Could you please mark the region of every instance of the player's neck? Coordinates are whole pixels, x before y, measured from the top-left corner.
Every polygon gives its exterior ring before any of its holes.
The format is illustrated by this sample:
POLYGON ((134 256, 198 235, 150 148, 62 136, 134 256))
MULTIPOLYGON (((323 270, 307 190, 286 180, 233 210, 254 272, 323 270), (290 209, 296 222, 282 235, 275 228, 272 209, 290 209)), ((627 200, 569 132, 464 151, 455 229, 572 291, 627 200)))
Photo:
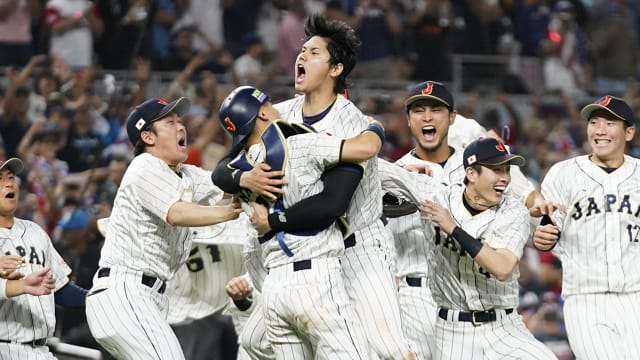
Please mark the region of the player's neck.
POLYGON ((11 229, 15 222, 13 214, 9 215, 11 216, 1 215, 0 216, 0 228, 4 228, 11 229))
POLYGON ((450 158, 454 151, 453 149, 446 144, 443 145, 432 151, 423 148, 418 145, 415 149, 415 154, 419 159, 439 164, 444 163, 450 158))
POLYGON ((336 99, 338 95, 333 92, 313 92, 311 93, 305 94, 305 98, 303 103, 302 110, 303 116, 312 116, 320 113, 327 109, 336 99))
POLYGON ((589 157, 590 161, 592 162, 599 167, 616 169, 622 166, 624 162, 624 155, 611 159, 603 159, 599 157, 592 153, 589 157))
POLYGON ((467 186, 463 192, 464 198, 469 206, 476 210, 481 212, 495 206, 490 204, 485 204, 480 200, 482 200, 475 190, 467 186))

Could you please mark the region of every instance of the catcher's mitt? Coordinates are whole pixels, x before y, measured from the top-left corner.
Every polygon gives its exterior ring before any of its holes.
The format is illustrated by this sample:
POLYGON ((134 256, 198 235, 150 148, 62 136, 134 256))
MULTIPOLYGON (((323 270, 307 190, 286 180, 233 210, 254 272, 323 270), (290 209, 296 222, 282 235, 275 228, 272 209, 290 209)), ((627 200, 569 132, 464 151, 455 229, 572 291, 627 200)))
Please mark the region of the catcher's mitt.
POLYGON ((418 207, 413 204, 398 198, 388 193, 383 196, 383 213, 386 217, 391 218, 395 218, 408 215, 418 211, 418 207))

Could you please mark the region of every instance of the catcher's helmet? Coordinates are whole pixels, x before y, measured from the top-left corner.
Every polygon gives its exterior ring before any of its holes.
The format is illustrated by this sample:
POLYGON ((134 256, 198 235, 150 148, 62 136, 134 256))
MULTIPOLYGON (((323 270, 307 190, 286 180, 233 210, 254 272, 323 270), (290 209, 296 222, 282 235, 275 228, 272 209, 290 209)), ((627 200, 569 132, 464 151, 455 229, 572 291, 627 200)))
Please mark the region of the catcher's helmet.
POLYGON ((219 120, 222 126, 233 138, 233 146, 241 142, 250 134, 253 129, 260 107, 269 100, 269 97, 260 90, 250 86, 242 86, 233 90, 226 98, 221 105, 219 112, 219 120))

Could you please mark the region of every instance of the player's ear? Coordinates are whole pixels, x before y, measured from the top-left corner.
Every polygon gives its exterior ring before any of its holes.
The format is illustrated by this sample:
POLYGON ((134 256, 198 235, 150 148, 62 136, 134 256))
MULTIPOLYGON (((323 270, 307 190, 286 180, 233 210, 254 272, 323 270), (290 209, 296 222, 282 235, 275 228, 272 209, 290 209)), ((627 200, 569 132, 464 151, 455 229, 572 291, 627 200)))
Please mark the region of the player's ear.
POLYGON ((467 167, 465 170, 465 175, 469 182, 471 183, 475 183, 477 180, 477 176, 478 174, 476 170, 472 167, 467 167))
POLYGON ((340 76, 344 69, 344 66, 341 62, 330 67, 330 76, 336 78, 340 76))
POLYGON ((630 126, 625 129, 625 141, 628 142, 632 141, 634 137, 635 133, 635 126, 630 126))
POLYGON ((149 145, 153 145, 155 141, 155 139, 152 135, 152 132, 149 130, 145 131, 142 131, 140 135, 141 140, 146 144, 149 145))
POLYGON ((457 113, 457 111, 455 110, 451 110, 449 116, 450 122, 450 126, 454 124, 457 113))

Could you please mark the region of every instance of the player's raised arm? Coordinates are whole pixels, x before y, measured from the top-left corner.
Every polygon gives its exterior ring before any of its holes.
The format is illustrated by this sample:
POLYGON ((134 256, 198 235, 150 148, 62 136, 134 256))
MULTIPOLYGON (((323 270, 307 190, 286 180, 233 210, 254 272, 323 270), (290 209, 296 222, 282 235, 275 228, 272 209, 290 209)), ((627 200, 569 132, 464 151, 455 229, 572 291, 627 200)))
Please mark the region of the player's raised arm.
POLYGON ((345 140, 341 150, 340 160, 348 162, 359 162, 367 160, 377 155, 382 147, 385 137, 384 132, 384 128, 381 123, 373 119, 367 129, 357 136, 345 140))

